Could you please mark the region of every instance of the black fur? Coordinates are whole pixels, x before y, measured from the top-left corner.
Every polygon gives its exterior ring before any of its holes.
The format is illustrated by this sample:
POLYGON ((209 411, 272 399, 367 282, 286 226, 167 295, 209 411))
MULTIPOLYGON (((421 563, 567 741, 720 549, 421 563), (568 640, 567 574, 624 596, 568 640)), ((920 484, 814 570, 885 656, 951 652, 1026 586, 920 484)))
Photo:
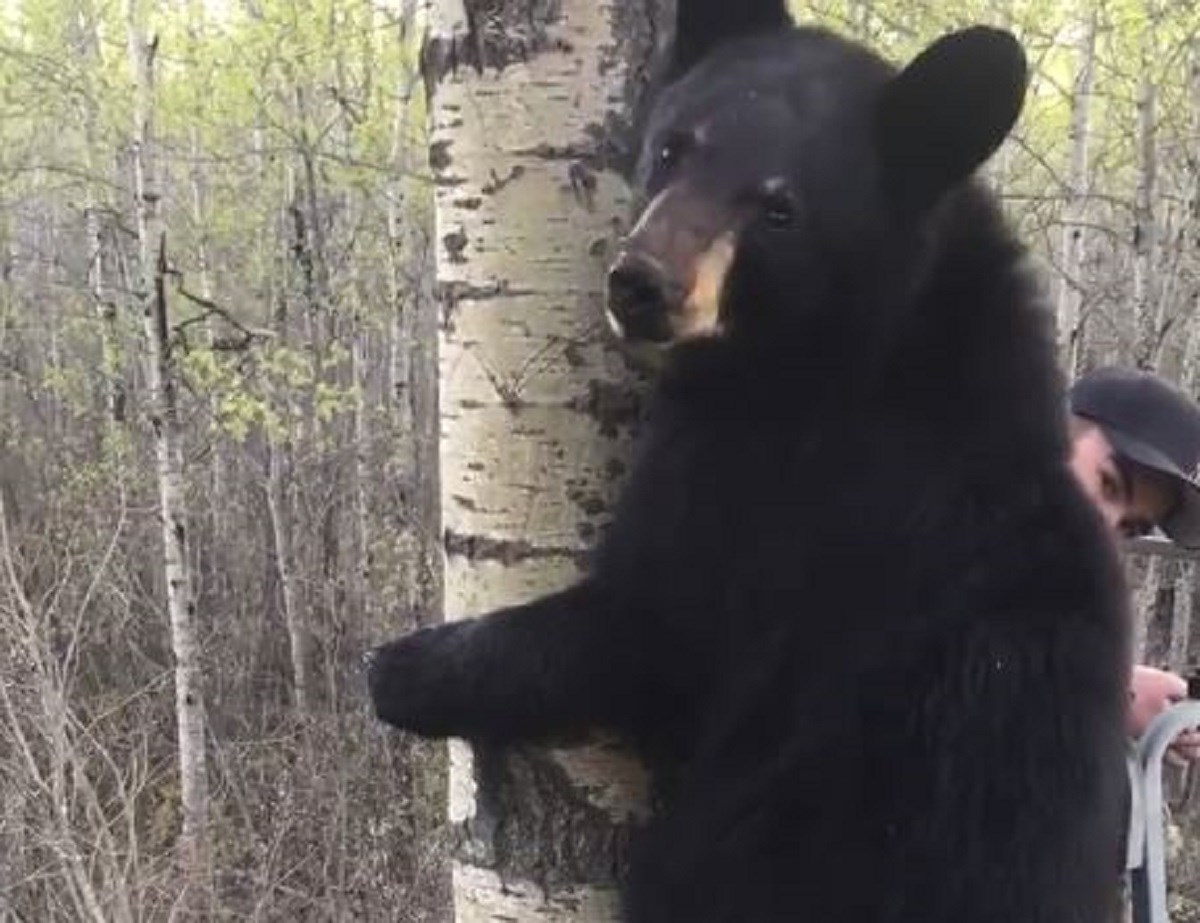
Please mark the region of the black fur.
POLYGON ((677 3, 672 52, 669 57, 667 75, 672 78, 680 76, 703 58, 717 45, 736 37, 781 30, 791 23, 784 3, 779 0, 741 0, 737 2, 691 2, 683 0, 677 3))
MULTIPOLYGON (((381 719, 414 732, 507 742, 552 737, 604 726, 626 733, 653 764, 679 768, 677 783, 638 848, 625 890, 629 923, 1081 923, 1103 919, 1114 907, 1122 825, 1124 688, 1127 672, 1125 592, 1113 550, 1065 466, 1064 404, 1045 310, 1022 268, 1023 254, 988 195, 968 177, 1007 132, 1020 106, 1025 70, 1019 49, 1003 34, 974 29, 939 43, 900 76, 871 54, 819 30, 783 29, 731 39, 692 30, 687 48, 713 51, 659 98, 649 123, 638 179, 646 200, 677 184, 724 213, 739 242, 721 302, 724 333, 671 346, 649 431, 610 530, 587 577, 567 591, 479 619, 422 631, 376 650, 371 665, 372 696, 381 719), (666 139, 690 136, 703 123, 704 145, 659 156, 666 139), (787 189, 787 210, 760 195, 765 180, 787 189)), ((678 0, 695 22, 731 26, 722 0, 678 0)))

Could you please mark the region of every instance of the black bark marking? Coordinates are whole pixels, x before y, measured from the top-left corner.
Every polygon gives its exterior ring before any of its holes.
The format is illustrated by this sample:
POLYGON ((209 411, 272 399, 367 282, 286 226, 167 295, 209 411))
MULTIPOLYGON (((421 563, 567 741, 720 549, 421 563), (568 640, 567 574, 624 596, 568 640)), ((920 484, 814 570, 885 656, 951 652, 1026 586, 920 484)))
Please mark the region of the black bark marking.
POLYGON ((451 143, 447 140, 438 140, 430 144, 428 159, 430 167, 435 173, 441 173, 450 167, 453 161, 450 153, 451 143))
POLYGON ((428 94, 432 95, 445 77, 463 67, 470 67, 480 74, 488 68, 500 73, 508 64, 526 62, 540 54, 549 52, 570 53, 574 49, 569 41, 551 34, 551 27, 561 19, 562 12, 560 0, 467 0, 464 4, 467 22, 465 33, 437 36, 428 40, 421 49, 419 67, 428 94))
POLYGON ((451 529, 445 529, 443 537, 444 548, 448 555, 463 557, 472 562, 491 561, 510 566, 526 561, 533 560, 567 559, 579 566, 583 565, 586 552, 578 548, 563 546, 537 546, 523 539, 502 539, 484 535, 461 533, 451 529))
POLYGON ((461 282, 442 282, 435 287, 435 296, 441 304, 442 314, 442 328, 445 332, 452 333, 454 329, 453 321, 459 305, 462 301, 473 301, 477 302, 509 297, 520 297, 534 294, 533 290, 512 287, 508 280, 502 279, 488 285, 477 285, 461 282))
POLYGON ((521 178, 525 172, 525 168, 519 164, 513 166, 510 170, 508 175, 504 177, 498 176, 493 169, 491 173, 491 180, 481 188, 481 192, 485 195, 493 195, 511 183, 521 178))
POLYGON ((456 231, 449 232, 443 236, 442 241, 451 263, 460 264, 468 262, 464 255, 469 243, 468 237, 461 227, 456 231))
POLYGON ((507 874, 533 881, 549 893, 559 884, 609 883, 626 868, 631 828, 614 822, 599 808, 590 804, 571 782, 565 771, 543 752, 524 748, 503 751, 479 744, 475 749, 475 771, 479 794, 476 813, 470 831, 484 848, 487 863, 507 874))

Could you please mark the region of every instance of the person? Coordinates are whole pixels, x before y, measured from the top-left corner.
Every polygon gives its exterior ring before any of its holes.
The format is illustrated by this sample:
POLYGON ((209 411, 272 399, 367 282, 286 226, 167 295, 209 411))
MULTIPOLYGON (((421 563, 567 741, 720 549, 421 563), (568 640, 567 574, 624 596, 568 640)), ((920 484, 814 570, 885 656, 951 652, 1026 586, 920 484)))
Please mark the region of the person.
MULTIPOLYGON (((1070 469, 1116 539, 1140 538, 1156 532, 1182 547, 1200 550, 1200 406, 1176 387, 1151 372, 1106 366, 1079 377, 1069 390, 1070 469)), ((1138 738, 1157 715, 1187 696, 1187 681, 1174 672, 1139 664, 1133 667, 1128 729, 1131 735, 1138 738)), ((1182 733, 1173 744, 1169 755, 1175 763, 1200 760, 1200 730, 1182 733)))

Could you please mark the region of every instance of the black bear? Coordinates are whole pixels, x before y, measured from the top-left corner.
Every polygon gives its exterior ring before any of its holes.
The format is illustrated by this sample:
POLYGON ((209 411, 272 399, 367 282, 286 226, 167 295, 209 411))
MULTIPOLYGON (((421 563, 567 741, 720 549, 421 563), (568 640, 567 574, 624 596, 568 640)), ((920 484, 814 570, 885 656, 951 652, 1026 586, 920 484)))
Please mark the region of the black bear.
POLYGON ((781 0, 680 0, 670 77, 646 117, 637 172, 638 219, 610 273, 608 311, 620 336, 660 348, 665 362, 638 460, 588 574, 563 592, 483 617, 421 631, 378 648, 370 658, 371 694, 382 721, 422 734, 507 742, 553 738, 600 726, 627 734, 652 764, 675 768, 667 797, 639 841, 623 890, 629 923, 1092 923, 1116 907, 1125 779, 1122 723, 1128 667, 1126 595, 1113 547, 1066 469, 1065 405, 1047 312, 995 201, 973 174, 1008 134, 1023 105, 1027 73, 1022 49, 1008 33, 975 26, 937 39, 902 70, 828 31, 792 26, 781 0))

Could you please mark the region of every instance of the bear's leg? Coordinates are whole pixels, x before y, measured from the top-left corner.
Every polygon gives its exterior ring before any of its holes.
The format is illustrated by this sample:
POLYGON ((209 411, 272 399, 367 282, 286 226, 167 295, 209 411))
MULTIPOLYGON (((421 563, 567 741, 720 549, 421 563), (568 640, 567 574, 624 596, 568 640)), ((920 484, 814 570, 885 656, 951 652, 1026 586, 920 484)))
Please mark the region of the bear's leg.
POLYGON ((599 726, 615 727, 631 688, 636 646, 622 636, 622 624, 594 583, 584 582, 556 594, 478 618, 452 622, 415 632, 372 650, 367 657, 371 693, 378 718, 397 727, 431 737, 453 736, 499 743, 550 738, 599 726))

